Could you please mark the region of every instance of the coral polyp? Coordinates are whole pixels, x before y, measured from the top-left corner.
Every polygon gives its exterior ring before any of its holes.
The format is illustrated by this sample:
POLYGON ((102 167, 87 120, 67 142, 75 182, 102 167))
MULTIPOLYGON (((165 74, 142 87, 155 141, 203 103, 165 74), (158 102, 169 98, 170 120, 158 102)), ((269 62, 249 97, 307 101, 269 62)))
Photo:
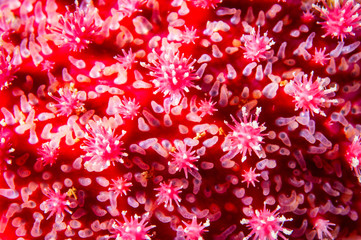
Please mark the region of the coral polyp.
POLYGON ((202 233, 209 231, 204 228, 208 227, 210 225, 209 220, 202 224, 203 223, 198 224, 197 222, 197 218, 195 215, 192 219, 191 223, 183 222, 185 225, 184 231, 186 238, 184 239, 188 240, 203 239, 202 235, 204 234, 202 233))
POLYGON ((239 123, 232 115, 232 119, 235 125, 234 127, 226 122, 227 126, 233 131, 227 135, 223 144, 223 151, 228 151, 227 158, 231 159, 240 152, 242 155, 242 162, 246 160, 247 154, 251 155, 252 151, 254 151, 258 157, 263 157, 264 154, 262 148, 261 143, 263 142, 263 138, 264 134, 262 133, 265 129, 264 124, 258 124, 258 118, 261 112, 261 108, 257 108, 254 121, 252 118, 252 116, 248 117, 247 109, 244 106, 242 109, 242 119, 239 123))
POLYGON ((1 169, 7 164, 11 164, 12 162, 12 152, 15 150, 11 147, 11 143, 10 140, 11 134, 9 130, 2 128, 1 127, 0 136, 0 160, 1 158, 0 165, 0 169, 1 169))
POLYGON ((48 188, 44 190, 45 192, 44 194, 49 198, 40 204, 40 208, 46 213, 50 212, 50 213, 47 218, 48 219, 54 215, 58 218, 63 218, 65 213, 65 211, 71 214, 72 213, 68 207, 69 204, 70 206, 70 201, 66 200, 67 196, 66 193, 60 193, 60 190, 57 188, 54 190, 48 188))
POLYGON ((182 186, 178 187, 173 186, 171 182, 168 184, 164 183, 160 183, 160 187, 154 189, 159 192, 155 195, 158 197, 157 201, 159 204, 164 203, 164 205, 167 209, 168 206, 172 208, 173 207, 172 202, 173 204, 173 200, 179 207, 179 203, 181 200, 181 198, 177 195, 181 192, 182 186))
POLYGON ((247 187, 248 189, 250 182, 255 188, 255 183, 260 181, 256 178, 260 176, 260 174, 259 173, 255 173, 255 169, 250 168, 248 171, 245 170, 243 175, 241 176, 245 179, 242 180, 242 182, 246 182, 247 183, 247 187))
POLYGON ((73 51, 82 51, 100 35, 101 26, 99 22, 100 18, 97 12, 97 9, 91 4, 86 3, 84 0, 79 8, 77 0, 75 1, 76 7, 75 12, 68 9, 64 16, 59 14, 59 18, 58 22, 54 22, 51 28, 52 32, 49 37, 57 46, 62 47, 66 47, 73 51))
POLYGON ((357 178, 361 181, 361 167, 360 163, 361 159, 361 145, 360 136, 355 136, 346 153, 346 159, 350 166, 354 171, 357 178))
POLYGON ((51 166, 56 162, 58 155, 58 147, 55 147, 50 144, 50 142, 45 142, 47 143, 43 143, 41 148, 39 149, 38 150, 40 156, 37 160, 42 162, 42 166, 43 164, 44 166, 49 164, 51 166))
POLYGON ((188 172, 198 171, 197 170, 199 169, 195 166, 195 162, 198 161, 199 156, 194 155, 197 152, 193 151, 192 152, 192 148, 187 149, 187 146, 183 143, 185 142, 177 140, 179 141, 175 141, 175 148, 176 148, 174 152, 170 153, 173 156, 172 161, 170 161, 168 165, 173 169, 174 167, 175 171, 182 171, 183 169, 186 178, 188 178, 188 172))
POLYGON ((287 219, 283 216, 279 216, 278 210, 280 209, 279 205, 274 211, 267 210, 266 205, 263 210, 254 210, 256 211, 251 210, 250 219, 242 219, 240 223, 245 224, 252 230, 244 239, 250 239, 254 234, 254 239, 260 239, 264 240, 269 239, 273 240, 281 238, 286 239, 285 235, 290 235, 293 231, 283 227, 284 223, 288 221, 292 221, 294 219, 287 219))
POLYGON ((69 116, 74 112, 78 112, 83 111, 84 102, 83 104, 78 98, 79 95, 75 89, 71 89, 67 87, 64 88, 60 88, 58 91, 60 97, 57 97, 50 93, 49 94, 52 98, 58 102, 59 103, 53 104, 51 104, 51 107, 55 107, 55 114, 56 112, 58 116, 64 115, 69 116))
POLYGON ((127 132, 123 130, 122 135, 115 135, 115 130, 111 128, 110 124, 107 119, 94 121, 90 120, 86 127, 88 131, 84 137, 85 138, 84 145, 80 147, 86 152, 84 156, 85 161, 84 167, 89 171, 95 171, 99 172, 102 171, 110 166, 112 162, 116 161, 122 163, 123 161, 122 157, 127 156, 121 147, 122 143, 120 140, 124 135, 127 132))
POLYGON ((267 58, 266 55, 269 50, 270 50, 272 45, 274 45, 274 40, 273 42, 272 38, 267 37, 267 32, 266 34, 265 32, 263 36, 260 36, 260 28, 258 28, 257 32, 253 27, 249 35, 243 35, 241 39, 242 42, 244 42, 244 46, 240 47, 245 51, 243 56, 247 59, 251 59, 252 61, 256 61, 258 62, 267 58))
POLYGON ((117 197, 119 195, 127 195, 127 192, 130 191, 130 188, 133 184, 125 179, 122 178, 122 177, 117 179, 116 180, 112 179, 113 184, 112 182, 110 189, 109 187, 109 190, 115 192, 115 196, 117 197))
POLYGON ((335 224, 332 223, 328 220, 326 220, 319 218, 316 222, 314 226, 317 232, 317 236, 319 239, 323 239, 325 237, 332 239, 333 239, 333 237, 330 231, 335 224))
POLYGON ((143 239, 166 240, 235 240, 244 239, 265 240, 288 239, 292 240, 361 239, 361 0, 31 0, 0 0, 0 239, 52 239, 139 240, 143 239))
POLYGON ((17 69, 16 65, 14 65, 13 61, 10 55, 2 48, 0 50, 0 90, 2 90, 5 88, 6 88, 11 84, 15 77, 14 73, 15 73, 17 69))
POLYGON ((321 13, 321 17, 325 20, 319 23, 327 30, 324 36, 332 35, 330 36, 339 38, 343 40, 349 36, 354 36, 356 31, 360 28, 361 18, 360 14, 361 12, 361 5, 353 0, 339 1, 341 0, 330 1, 328 4, 326 1, 322 0, 323 6, 320 6, 316 4, 313 5, 314 9, 321 13))
POLYGON ((174 45, 165 43, 162 47, 163 49, 161 54, 154 52, 154 58, 151 62, 153 66, 147 67, 151 70, 150 75, 154 78, 153 83, 157 89, 154 93, 162 92, 164 96, 170 96, 172 101, 177 104, 183 96, 185 92, 189 92, 190 87, 196 87, 193 83, 198 77, 195 73, 193 65, 196 62, 190 58, 191 57, 187 58, 176 49, 178 48, 174 45))
POLYGON ((326 89, 326 87, 329 83, 330 80, 327 78, 323 78, 317 77, 316 81, 313 81, 313 72, 311 72, 310 77, 306 74, 300 73, 288 84, 286 85, 285 90, 286 92, 294 97, 295 106, 295 110, 301 109, 304 111, 310 111, 312 115, 314 113, 318 114, 325 115, 324 111, 319 108, 332 103, 337 103, 337 99, 329 99, 334 93, 337 89, 333 87, 326 89))
POLYGON ((122 212, 124 222, 117 221, 117 224, 113 224, 114 229, 115 227, 116 235, 116 239, 133 240, 137 239, 135 240, 151 239, 148 233, 149 230, 155 227, 156 226, 147 226, 147 219, 148 215, 146 214, 145 214, 141 217, 137 215, 133 217, 132 215, 129 221, 127 217, 126 216, 126 212, 122 212), (139 221, 140 217, 142 219, 139 221))

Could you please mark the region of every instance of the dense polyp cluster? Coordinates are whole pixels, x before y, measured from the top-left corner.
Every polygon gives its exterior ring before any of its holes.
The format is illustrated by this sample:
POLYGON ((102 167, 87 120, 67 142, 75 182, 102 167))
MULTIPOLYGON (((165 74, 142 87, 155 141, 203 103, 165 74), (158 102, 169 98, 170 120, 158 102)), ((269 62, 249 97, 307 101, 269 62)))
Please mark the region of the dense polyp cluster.
POLYGON ((272 0, 77 0, 0 0, 0 239, 74 239, 119 240, 162 239, 191 240, 211 239, 222 240, 251 239, 264 240, 287 239, 360 239, 361 145, 361 46, 360 37, 361 9, 359 1, 272 0))

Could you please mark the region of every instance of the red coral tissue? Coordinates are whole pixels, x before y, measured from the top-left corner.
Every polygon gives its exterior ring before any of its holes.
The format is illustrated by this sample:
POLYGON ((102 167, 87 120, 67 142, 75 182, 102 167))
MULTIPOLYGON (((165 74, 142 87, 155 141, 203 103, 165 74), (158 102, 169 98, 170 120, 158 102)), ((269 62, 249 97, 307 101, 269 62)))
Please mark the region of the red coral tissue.
POLYGON ((361 239, 361 61, 361 0, 37 0, 0 0, 0 240, 51 239, 139 240, 144 239, 206 240, 347 239, 361 239))

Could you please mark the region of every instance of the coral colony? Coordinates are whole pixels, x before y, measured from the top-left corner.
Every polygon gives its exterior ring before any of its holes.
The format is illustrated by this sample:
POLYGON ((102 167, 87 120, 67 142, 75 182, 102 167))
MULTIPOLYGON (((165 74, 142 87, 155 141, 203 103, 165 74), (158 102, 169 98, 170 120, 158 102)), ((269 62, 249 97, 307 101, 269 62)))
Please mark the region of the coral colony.
POLYGON ((274 240, 279 239, 361 239, 361 1, 357 0, 74 0, 0 0, 0 239, 73 239, 120 240, 163 239, 190 240, 213 239, 217 240, 234 239, 274 240))

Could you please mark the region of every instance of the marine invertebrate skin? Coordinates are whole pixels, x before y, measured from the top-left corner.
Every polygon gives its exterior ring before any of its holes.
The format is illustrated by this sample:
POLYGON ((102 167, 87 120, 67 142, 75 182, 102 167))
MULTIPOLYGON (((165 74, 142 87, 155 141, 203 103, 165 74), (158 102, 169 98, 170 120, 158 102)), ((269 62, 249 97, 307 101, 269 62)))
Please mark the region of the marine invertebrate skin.
POLYGON ((0 239, 58 239, 135 240, 142 239, 167 240, 250 239, 265 240, 288 239, 361 239, 361 139, 361 13, 360 0, 49 0, 0 0, 0 239))
POLYGON ((13 156, 12 158, 11 154, 13 151, 14 153, 14 149, 11 147, 10 136, 11 136, 9 131, 3 128, 1 128, 0 135, 0 160, 1 158, 0 165, 0 169, 4 169, 6 165, 7 164, 11 164, 13 156))
POLYGON ((118 11, 125 17, 131 17, 132 14, 138 11, 139 11, 140 6, 146 3, 149 0, 118 0, 117 3, 118 7, 118 11))
POLYGON ((222 2, 222 0, 195 0, 190 2, 192 2, 192 4, 193 4, 197 7, 205 8, 206 9, 211 8, 209 7, 215 8, 217 5, 218 4, 222 2))

